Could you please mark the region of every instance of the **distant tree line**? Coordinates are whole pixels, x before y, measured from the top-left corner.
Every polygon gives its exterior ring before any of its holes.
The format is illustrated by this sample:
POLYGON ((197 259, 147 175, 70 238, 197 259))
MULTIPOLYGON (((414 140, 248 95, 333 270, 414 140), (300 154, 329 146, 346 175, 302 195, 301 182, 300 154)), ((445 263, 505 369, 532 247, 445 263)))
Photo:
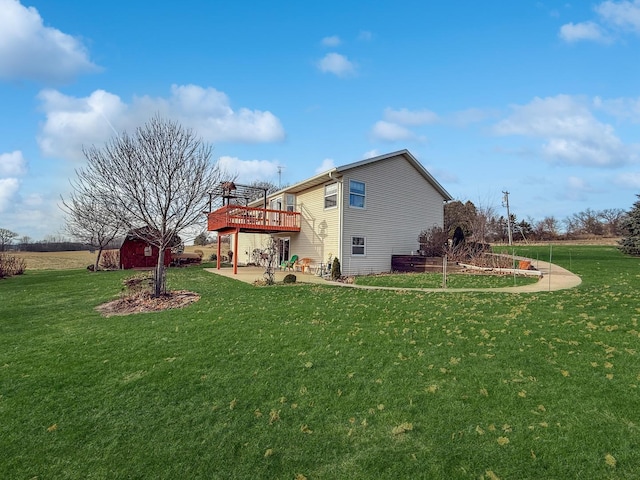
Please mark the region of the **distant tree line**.
MULTIPOLYGON (((83 242, 73 241, 63 236, 48 235, 42 240, 34 241, 30 236, 21 236, 7 229, 0 228, 0 251, 46 252, 73 251, 93 250, 94 248, 91 244, 83 242)), ((119 248, 119 242, 115 241, 106 248, 119 248)))
POLYGON ((508 223, 506 216, 497 214, 495 207, 478 207, 470 201, 462 202, 458 200, 445 204, 444 221, 444 230, 451 237, 457 228, 461 228, 465 238, 471 238, 478 242, 487 243, 508 241, 508 229, 510 224, 514 241, 534 241, 567 240, 588 237, 622 237, 625 233, 625 223, 628 214, 622 209, 616 208, 597 211, 589 208, 561 220, 553 216, 548 216, 540 220, 536 220, 530 217, 521 220, 517 218, 515 214, 511 214, 508 223))

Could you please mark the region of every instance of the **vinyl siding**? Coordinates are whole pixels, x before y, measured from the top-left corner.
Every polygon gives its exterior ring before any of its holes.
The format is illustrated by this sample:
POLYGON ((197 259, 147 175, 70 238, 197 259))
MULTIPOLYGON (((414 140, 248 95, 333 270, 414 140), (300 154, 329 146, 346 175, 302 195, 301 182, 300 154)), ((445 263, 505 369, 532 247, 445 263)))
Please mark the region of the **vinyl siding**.
MULTIPOLYGON (((291 252, 301 258, 310 258, 315 263, 326 262, 329 254, 337 256, 339 241, 339 207, 324 210, 324 184, 296 194, 296 210, 301 212, 301 233, 290 235, 291 241, 291 252)), ((340 189, 337 196, 340 202, 340 189)))
MULTIPOLYGON (((301 231, 297 233, 288 232, 274 235, 276 237, 290 239, 290 256, 296 255, 300 258, 311 258, 314 264, 326 262, 330 252, 334 257, 338 254, 339 238, 339 207, 324 210, 324 184, 296 194, 296 202, 295 211, 301 212, 301 231)), ((238 243, 239 256, 238 261, 245 264, 249 262, 251 253, 256 248, 265 248, 268 243, 269 235, 263 234, 240 233, 238 243)), ((338 202, 341 198, 339 189, 338 194, 338 202)))
MULTIPOLYGON (((301 231, 297 233, 283 233, 274 236, 290 239, 290 255, 296 255, 300 258, 310 257, 314 263, 326 262, 329 254, 340 259, 343 275, 354 275, 390 271, 392 254, 408 254, 418 249, 418 237, 420 232, 434 226, 442 226, 444 213, 443 197, 402 154, 345 170, 342 177, 338 178, 338 207, 330 209, 324 209, 324 187, 328 182, 297 193, 295 210, 301 213, 301 231), (349 179, 365 183, 365 208, 349 208, 349 179), (364 256, 351 254, 351 241, 354 236, 366 238, 366 252, 364 256)), ((239 237, 239 263, 249 262, 251 253, 255 248, 265 248, 269 235, 241 233, 239 237)))
POLYGON ((442 226, 444 213, 443 198, 427 180, 401 155, 387 160, 369 164, 346 171, 343 178, 343 230, 341 268, 344 275, 366 274, 391 271, 391 254, 407 254, 418 249, 418 237, 420 232, 435 225, 442 226), (349 207, 349 179, 366 183, 365 209, 349 207), (362 256, 351 255, 351 241, 354 236, 366 238, 366 254, 362 256))
MULTIPOLYGON (((262 250, 268 246, 269 235, 265 234, 249 233, 240 233, 238 239, 238 249, 239 253, 238 260, 239 264, 246 264, 252 261, 251 256, 253 250, 257 248, 262 250)), ((231 236, 231 244, 233 247, 233 236, 231 236)))

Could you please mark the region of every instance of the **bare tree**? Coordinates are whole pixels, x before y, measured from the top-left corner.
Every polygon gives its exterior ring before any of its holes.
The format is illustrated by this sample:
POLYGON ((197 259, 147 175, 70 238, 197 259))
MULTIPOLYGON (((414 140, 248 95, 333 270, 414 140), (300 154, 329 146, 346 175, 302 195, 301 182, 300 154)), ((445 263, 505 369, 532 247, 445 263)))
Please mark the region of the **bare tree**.
POLYGON ((273 182, 257 180, 250 183, 249 187, 254 190, 250 192, 251 197, 249 201, 260 199, 262 199, 265 192, 268 195, 287 187, 280 187, 273 182))
POLYGON ((476 207, 476 214, 472 226, 473 235, 475 240, 482 243, 489 241, 491 226, 495 219, 496 213, 496 208, 487 202, 485 203, 479 203, 476 207))
POLYGON ((25 235, 25 236, 20 237, 18 241, 20 246, 21 251, 25 251, 28 249, 28 245, 33 242, 32 241, 31 237, 25 235))
POLYGON ((98 271, 103 250, 117 237, 125 233, 123 221, 111 216, 104 203, 93 194, 87 194, 84 190, 84 185, 71 183, 76 188, 67 200, 62 198, 63 209, 67 214, 65 229, 69 235, 97 249, 96 259, 92 271, 98 271))
POLYGON ((542 241, 553 240, 559 236, 559 232, 560 224, 558 220, 552 216, 548 216, 541 220, 535 223, 534 230, 534 234, 537 240, 544 240, 542 241))
POLYGON ((566 229, 568 234, 602 235, 604 232, 604 227, 601 221, 601 213, 588 208, 585 210, 574 214, 565 220, 566 229))
POLYGON ((13 240, 18 236, 18 234, 10 230, 4 228, 0 228, 0 251, 5 251, 8 246, 12 244, 13 240))
POLYGON ((166 248, 170 247, 176 236, 184 229, 204 221, 203 212, 207 209, 209 200, 207 192, 220 181, 220 169, 210 161, 212 148, 195 135, 192 130, 185 129, 175 122, 155 116, 131 135, 124 133, 110 140, 101 149, 94 146, 82 150, 88 162, 87 166, 77 172, 76 192, 93 199, 104 208, 110 218, 122 222, 128 231, 136 232, 141 239, 158 248, 159 252, 154 283, 154 295, 159 296, 165 292, 164 273, 164 257, 166 248))
POLYGON ((622 225, 626 215, 626 213, 623 209, 617 208, 612 208, 610 209, 605 209, 599 212, 600 216, 604 223, 606 234, 610 236, 618 236, 622 234, 623 230, 622 225))
POLYGON ((267 285, 273 285, 275 281, 275 269, 277 264, 277 260, 278 250, 276 240, 273 236, 270 236, 266 248, 263 250, 265 262, 265 271, 263 276, 267 285))

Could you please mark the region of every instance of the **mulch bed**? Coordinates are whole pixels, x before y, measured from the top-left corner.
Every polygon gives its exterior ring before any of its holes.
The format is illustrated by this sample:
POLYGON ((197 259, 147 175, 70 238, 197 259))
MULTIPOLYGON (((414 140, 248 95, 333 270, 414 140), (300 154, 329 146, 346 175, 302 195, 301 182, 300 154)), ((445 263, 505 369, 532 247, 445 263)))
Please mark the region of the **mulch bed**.
POLYGON ((196 293, 184 290, 168 292, 160 297, 154 298, 150 292, 142 292, 124 297, 98 306, 96 310, 106 317, 118 315, 127 315, 139 313, 157 312, 172 309, 182 308, 199 300, 201 296, 196 293))

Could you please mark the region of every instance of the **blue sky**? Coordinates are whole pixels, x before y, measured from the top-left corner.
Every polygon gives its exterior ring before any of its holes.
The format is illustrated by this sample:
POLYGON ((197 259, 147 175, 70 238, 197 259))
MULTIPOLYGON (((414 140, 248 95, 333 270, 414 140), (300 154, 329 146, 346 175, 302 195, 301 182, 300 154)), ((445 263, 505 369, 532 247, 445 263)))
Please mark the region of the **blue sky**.
MULTIPOLYGON (((83 165, 82 145, 98 145, 122 130, 130 131, 156 113, 176 119, 214 146, 214 157, 243 183, 258 179, 278 182, 278 166, 282 167, 282 183, 294 183, 328 168, 407 147, 455 198, 502 210, 502 190, 509 190, 511 211, 520 219, 554 216, 559 220, 585 209, 630 208, 640 190, 640 0, 578 1, 359 1, 347 2, 159 0, 155 2, 44 0, 0 0, 0 226, 37 240, 62 232, 63 216, 58 204, 77 168, 83 165)), ((403 192, 389 192, 389 201, 403 192)))

